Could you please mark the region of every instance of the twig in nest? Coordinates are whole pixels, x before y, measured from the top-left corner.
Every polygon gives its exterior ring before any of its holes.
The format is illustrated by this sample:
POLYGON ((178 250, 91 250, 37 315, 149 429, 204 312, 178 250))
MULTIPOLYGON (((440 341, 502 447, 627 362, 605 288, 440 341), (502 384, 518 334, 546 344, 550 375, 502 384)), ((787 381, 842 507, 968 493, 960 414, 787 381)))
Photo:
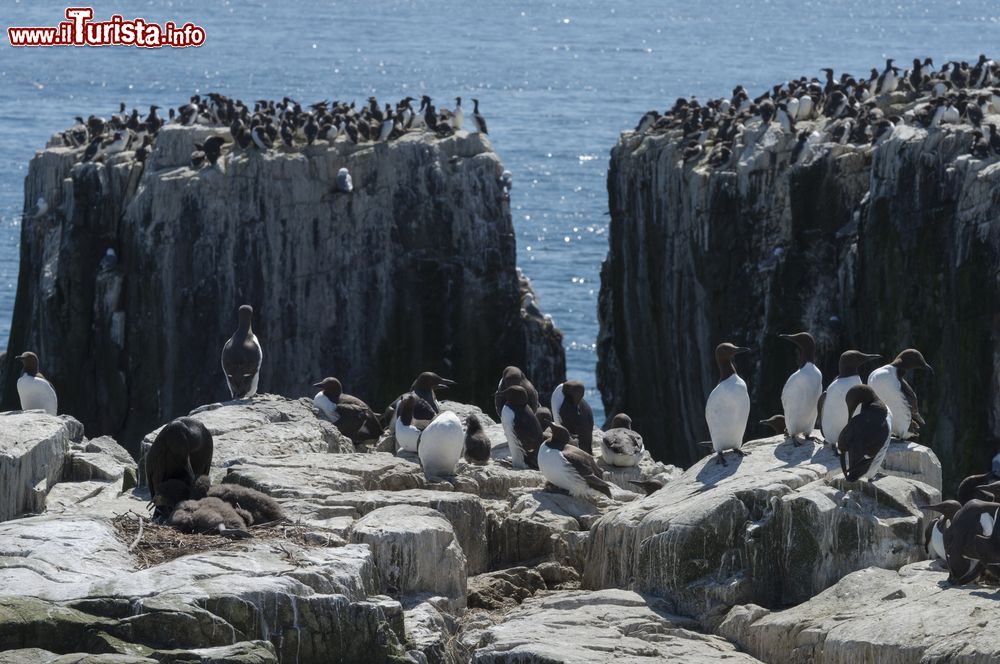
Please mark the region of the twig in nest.
POLYGON ((128 552, 132 552, 139 544, 143 534, 144 526, 144 518, 141 516, 139 516, 139 522, 138 533, 135 539, 127 549, 128 552))

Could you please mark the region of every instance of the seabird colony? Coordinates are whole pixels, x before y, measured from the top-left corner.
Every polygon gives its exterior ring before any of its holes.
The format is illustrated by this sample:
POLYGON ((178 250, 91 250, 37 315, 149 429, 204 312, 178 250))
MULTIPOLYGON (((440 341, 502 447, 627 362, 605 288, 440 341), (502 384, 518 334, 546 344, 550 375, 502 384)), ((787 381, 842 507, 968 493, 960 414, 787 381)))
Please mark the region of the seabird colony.
MULTIPOLYGON (((634 131, 643 134, 682 133, 685 160, 701 160, 722 169, 760 134, 753 125, 777 123, 783 133, 799 132, 793 164, 811 142, 878 144, 898 126, 911 123, 929 129, 966 122, 976 127, 971 153, 981 159, 1000 153, 996 124, 982 122, 1000 108, 1000 65, 982 55, 977 63, 949 62, 938 71, 929 57, 902 72, 890 58, 883 69, 859 78, 825 69, 825 80, 805 77, 776 86, 752 100, 741 85, 727 99, 678 99, 666 113, 647 111, 634 131)), ((410 96, 383 109, 374 97, 359 108, 342 102, 318 102, 306 110, 293 100, 255 102, 254 108, 216 93, 195 97, 162 120, 155 105, 143 119, 123 106, 109 121, 92 116, 61 135, 65 146, 85 147, 84 160, 99 160, 118 151, 133 149, 140 161, 147 156, 158 131, 166 122, 229 126, 231 143, 219 135, 208 139, 192 154, 192 166, 216 163, 225 147, 250 150, 292 149, 341 136, 354 143, 392 140, 412 130, 447 136, 462 128, 464 114, 459 97, 453 110, 438 110, 426 95, 415 111, 410 96)), ((932 370, 919 350, 906 349, 862 380, 860 368, 880 356, 849 349, 841 357, 838 374, 823 390, 823 377, 815 362, 815 342, 808 332, 780 335, 795 347, 798 368, 789 377, 781 393, 783 413, 763 421, 791 445, 830 444, 848 481, 876 481, 891 442, 916 439, 923 423, 916 395, 905 379, 910 370, 932 370)), ((570 380, 555 387, 548 409, 521 368, 506 367, 493 396, 510 455, 499 463, 541 471, 552 489, 599 502, 615 495, 595 457, 593 416, 581 382, 570 380)), ((336 377, 320 379, 314 402, 320 411, 358 445, 392 434, 399 448, 415 455, 430 478, 453 476, 461 457, 474 464, 490 464, 493 448, 477 416, 463 421, 439 403, 436 392, 455 384, 433 372, 424 372, 380 416, 362 400, 345 393, 336 377)), ((146 460, 157 516, 183 530, 246 537, 245 528, 258 521, 282 519, 280 506, 262 494, 209 486, 212 435, 194 420, 180 417, 160 431, 146 460)), ((926 539, 927 551, 947 564, 951 583, 973 582, 989 565, 1000 565, 1000 529, 993 530, 1000 511, 1000 453, 988 472, 963 480, 958 499, 925 507, 941 515, 928 525, 926 539)), ((707 399, 705 415, 717 464, 727 465, 726 451, 742 457, 750 406, 749 390, 736 368, 736 359, 752 349, 722 342, 713 353, 721 378, 707 399)), ((222 367, 233 398, 251 398, 256 392, 264 349, 252 331, 253 310, 247 304, 239 309, 237 330, 222 348, 222 367)), ((630 417, 620 412, 600 439, 601 460, 609 466, 635 466, 645 452, 641 434, 632 430, 630 417)), ((23 407, 56 411, 56 393, 40 373, 38 357, 28 351, 19 357, 25 369, 17 384, 23 407)), ((475 128, 485 134, 487 125, 473 99, 475 128)), ((662 488, 658 482, 633 483, 649 495, 662 488)), ((342 191, 352 188, 348 174, 343 174, 342 191)))
POLYGON ((896 127, 907 125, 933 130, 947 125, 968 124, 975 128, 970 153, 983 159, 1000 154, 1000 136, 991 116, 1000 113, 1000 64, 982 54, 976 63, 950 61, 937 70, 931 58, 914 59, 910 68, 902 69, 889 58, 882 69, 873 68, 867 76, 854 76, 846 72, 837 75, 829 68, 821 70, 823 77, 801 77, 775 86, 752 99, 742 85, 735 87, 730 96, 701 102, 696 98, 678 98, 664 114, 652 109, 643 115, 634 130, 638 134, 680 134, 684 161, 719 169, 729 168, 773 126, 798 138, 790 159, 793 164, 807 161, 813 147, 824 143, 876 145, 890 136, 896 127))
MULTIPOLYGON (((124 103, 107 119, 93 115, 85 119, 79 115, 74 125, 59 135, 64 147, 85 148, 82 161, 101 161, 111 155, 128 150, 135 151, 137 160, 145 161, 151 151, 158 132, 165 125, 220 127, 229 127, 229 136, 215 135, 196 145, 190 161, 193 168, 216 164, 226 148, 267 152, 273 150, 297 150, 318 140, 333 144, 340 136, 354 144, 392 141, 410 132, 429 132, 440 138, 448 137, 463 129, 465 115, 461 97, 455 97, 453 109, 437 107, 430 96, 422 96, 418 107, 414 109, 415 98, 407 96, 394 104, 381 105, 374 95, 359 106, 355 102, 321 101, 305 107, 288 96, 279 101, 263 99, 256 100, 251 107, 242 101, 217 93, 191 96, 188 103, 168 110, 168 118, 160 116, 161 107, 152 104, 144 117, 136 108, 128 112, 124 103)), ((473 99, 472 123, 476 132, 488 134, 486 121, 479 111, 479 99, 473 99)), ((338 189, 348 192, 353 189, 347 173, 339 175, 338 189)))

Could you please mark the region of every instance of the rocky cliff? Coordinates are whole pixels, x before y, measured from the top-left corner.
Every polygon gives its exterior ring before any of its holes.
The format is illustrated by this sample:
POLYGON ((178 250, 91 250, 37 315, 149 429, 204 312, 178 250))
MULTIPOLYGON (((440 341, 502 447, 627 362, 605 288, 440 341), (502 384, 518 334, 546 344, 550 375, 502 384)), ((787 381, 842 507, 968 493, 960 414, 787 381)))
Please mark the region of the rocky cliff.
MULTIPOLYGON (((995 316, 1000 309, 1000 168, 994 159, 971 158, 972 126, 951 125, 928 129, 901 122, 875 145, 809 142, 805 155, 791 163, 797 137, 759 119, 747 121, 744 146, 725 167, 713 168, 703 161, 684 159, 680 131, 652 134, 624 133, 612 152, 608 181, 610 215, 609 252, 602 271, 598 377, 607 412, 628 411, 658 458, 686 465, 702 454, 695 443, 708 438, 703 407, 718 378, 711 352, 720 341, 731 340, 757 351, 740 367, 752 391, 751 423, 780 411, 780 387, 795 367, 794 349, 776 334, 808 329, 817 338, 820 366, 831 381, 840 352, 852 347, 890 358, 905 347, 920 348, 936 372, 911 379, 927 422, 920 438, 942 458, 947 488, 969 473, 987 470, 1000 434, 1000 393, 997 386, 1000 333, 995 316)), ((879 99, 887 114, 907 111, 902 94, 879 99)), ((807 132, 823 132, 822 122, 798 123, 807 132)))
POLYGON ((521 364, 543 392, 563 380, 564 360, 560 334, 549 322, 525 315, 520 306, 523 286, 515 270, 515 243, 508 202, 499 180, 503 167, 484 135, 461 133, 441 140, 428 133, 410 133, 389 143, 355 145, 343 137, 294 150, 227 149, 219 164, 194 170, 188 165, 195 143, 213 134, 229 137, 226 128, 169 125, 162 128, 144 165, 130 151, 109 156, 105 163, 81 162, 82 148, 63 147, 55 140, 32 160, 25 184, 26 214, 22 230, 19 284, 3 384, 4 408, 17 408, 15 353, 35 349, 59 394, 61 410, 77 417, 91 434, 110 433, 132 445, 151 428, 198 405, 229 397, 219 364, 220 348, 236 327, 235 308, 247 302, 255 307, 255 331, 265 350, 260 389, 295 396, 313 393, 312 382, 326 375, 338 375, 347 390, 381 408, 425 369, 456 379, 455 396, 488 404, 501 369, 508 364, 521 364), (342 166, 353 176, 354 193, 334 192, 334 179, 342 166), (108 247, 117 251, 118 265, 106 270, 99 265, 108 247), (49 202, 46 214, 31 214, 39 197, 49 202))

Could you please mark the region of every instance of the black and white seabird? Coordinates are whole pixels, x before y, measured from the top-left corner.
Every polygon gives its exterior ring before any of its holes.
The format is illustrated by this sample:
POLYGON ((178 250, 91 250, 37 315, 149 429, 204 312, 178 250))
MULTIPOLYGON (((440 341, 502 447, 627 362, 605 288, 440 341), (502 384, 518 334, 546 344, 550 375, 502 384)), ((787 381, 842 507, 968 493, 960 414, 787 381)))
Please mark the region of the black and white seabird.
POLYGON ((576 497, 589 498, 602 494, 608 498, 612 497, 611 485, 602 478, 603 472, 594 457, 582 450, 569 445, 570 437, 568 430, 558 424, 552 424, 552 437, 542 444, 538 454, 538 469, 548 482, 576 497))
POLYGON ((609 465, 619 467, 630 467, 638 465, 644 451, 644 446, 642 436, 632 429, 632 420, 626 413, 619 413, 614 416, 609 429, 602 434, 601 443, 601 459, 609 465))
POLYGON ((585 388, 582 382, 575 380, 568 380, 556 387, 553 392, 551 402, 551 410, 555 423, 565 427, 576 439, 580 448, 593 455, 593 438, 594 420, 592 410, 585 398, 585 388))
POLYGON ((52 385, 40 372, 38 358, 34 352, 26 351, 17 356, 23 366, 23 371, 16 384, 22 410, 42 410, 51 415, 57 415, 58 401, 56 393, 52 385))
POLYGON ((222 353, 222 365, 231 394, 234 399, 250 397, 256 394, 262 359, 262 349, 252 329, 253 308, 249 305, 241 305, 238 313, 239 321, 237 329, 224 346, 222 353))
POLYGON ((451 124, 455 131, 461 130, 464 120, 464 112, 461 105, 461 97, 455 97, 456 105, 453 111, 452 114, 451 124))
POLYGON ((867 382, 892 413, 893 423, 892 434, 901 439, 910 439, 918 437, 919 427, 925 423, 919 412, 917 396, 904 378, 907 371, 911 369, 925 369, 934 372, 920 352, 911 348, 901 352, 890 364, 880 367, 869 374, 867 382))
POLYGON ((505 399, 503 395, 506 388, 517 385, 523 388, 528 396, 528 404, 532 411, 537 411, 539 407, 539 401, 538 394, 536 389, 520 368, 513 366, 508 366, 503 371, 494 398, 496 412, 499 418, 502 414, 503 407, 505 403, 505 399))
POLYGON ((812 432, 816 423, 818 403, 822 392, 822 374, 815 364, 815 341, 807 331, 794 334, 783 334, 778 336, 792 343, 797 347, 797 359, 799 368, 788 378, 782 390, 781 399, 787 432, 795 446, 801 445, 798 436, 802 436, 807 440, 812 438, 812 432))
POLYGON ((488 134, 487 125, 484 117, 479 113, 479 100, 474 98, 472 100, 474 104, 473 119, 479 133, 488 134))
POLYGON ((994 532, 1000 504, 977 499, 973 499, 961 507, 955 514, 944 533, 944 547, 949 574, 948 582, 952 585, 963 585, 975 581, 985 569, 984 556, 991 556, 990 545, 994 532), (987 538, 985 542, 979 538, 987 538))
POLYGON ((531 468, 537 469, 537 455, 543 439, 543 433, 537 418, 528 404, 528 395, 525 389, 517 384, 503 391, 504 404, 501 414, 501 421, 510 452, 513 467, 518 469, 531 468))
POLYGON ((440 409, 435 390, 445 389, 455 385, 454 381, 444 378, 433 372, 422 372, 415 380, 411 386, 411 391, 417 398, 414 408, 414 416, 419 419, 430 421, 437 415, 440 409))
POLYGON ((467 419, 464 446, 464 458, 467 463, 478 465, 486 465, 491 457, 492 444, 489 438, 486 434, 478 417, 474 414, 470 414, 467 419))
POLYGON ((399 449, 407 452, 416 453, 421 432, 426 428, 431 419, 419 418, 415 416, 415 409, 420 399, 417 395, 411 392, 405 395, 399 400, 395 418, 393 431, 399 449))
POLYGON ((892 416, 889 410, 872 388, 866 385, 856 385, 848 390, 845 399, 847 412, 854 413, 841 431, 838 440, 841 468, 847 480, 853 482, 863 478, 871 480, 880 470, 891 439, 892 416))
POLYGON ((920 509, 938 512, 942 515, 930 520, 925 530, 925 551, 932 556, 946 563, 947 557, 944 545, 944 534, 955 515, 961 508, 962 504, 955 500, 947 500, 940 503, 924 506, 920 509))
POLYGON ((338 171, 336 178, 335 189, 340 192, 347 193, 351 193, 353 190, 353 181, 350 172, 346 167, 342 167, 338 171))
POLYGON ((313 385, 322 389, 314 397, 314 405, 324 413, 343 435, 347 436, 356 444, 379 437, 383 428, 373 410, 363 400, 348 394, 344 394, 341 382, 336 377, 328 377, 313 385))
POLYGON ((847 393, 852 387, 863 384, 859 372, 860 366, 872 360, 880 359, 880 355, 863 353, 855 350, 848 350, 841 354, 839 361, 839 372, 837 377, 830 383, 820 400, 820 426, 824 440, 836 448, 840 433, 849 419, 845 401, 847 393))
POLYGON ((741 449, 750 410, 750 400, 746 384, 738 374, 733 361, 736 355, 748 352, 749 348, 739 347, 727 342, 719 345, 715 351, 715 359, 720 372, 720 381, 710 394, 706 406, 705 413, 713 448, 717 455, 718 464, 726 465, 724 453, 731 450, 741 456, 747 455, 741 449))
POLYGON ((420 435, 417 444, 417 453, 427 479, 454 476, 456 467, 463 454, 465 436, 459 416, 451 411, 441 411, 424 429, 420 435))
MULTIPOLYGON (((193 487, 197 478, 210 472, 214 446, 212 434, 200 421, 190 417, 182 417, 173 420, 163 427, 154 440, 145 457, 145 471, 151 497, 155 498, 160 492, 162 483, 168 480, 180 480, 193 487)), ((158 509, 157 516, 164 516, 163 511, 158 509)))

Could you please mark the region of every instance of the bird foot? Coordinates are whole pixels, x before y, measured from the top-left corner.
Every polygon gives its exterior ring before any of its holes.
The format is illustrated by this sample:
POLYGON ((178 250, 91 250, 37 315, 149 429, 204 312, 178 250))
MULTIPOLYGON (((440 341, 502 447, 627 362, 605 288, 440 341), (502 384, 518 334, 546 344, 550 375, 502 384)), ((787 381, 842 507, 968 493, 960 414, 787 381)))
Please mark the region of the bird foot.
POLYGON ((547 481, 543 489, 547 492, 552 493, 556 493, 565 495, 569 495, 569 491, 561 488, 547 481))
POLYGON ((745 457, 750 455, 750 452, 743 451, 742 449, 736 449, 732 450, 739 456, 741 457, 745 457))
POLYGON ((718 464, 723 466, 727 466, 728 464, 725 460, 724 456, 724 452, 718 452, 716 457, 717 463, 718 464))
POLYGON ((496 459, 496 463, 503 466, 507 468, 513 468, 513 463, 511 459, 507 458, 496 459))
POLYGON ((801 447, 803 443, 799 440, 797 436, 792 436, 791 439, 794 447, 801 447))

